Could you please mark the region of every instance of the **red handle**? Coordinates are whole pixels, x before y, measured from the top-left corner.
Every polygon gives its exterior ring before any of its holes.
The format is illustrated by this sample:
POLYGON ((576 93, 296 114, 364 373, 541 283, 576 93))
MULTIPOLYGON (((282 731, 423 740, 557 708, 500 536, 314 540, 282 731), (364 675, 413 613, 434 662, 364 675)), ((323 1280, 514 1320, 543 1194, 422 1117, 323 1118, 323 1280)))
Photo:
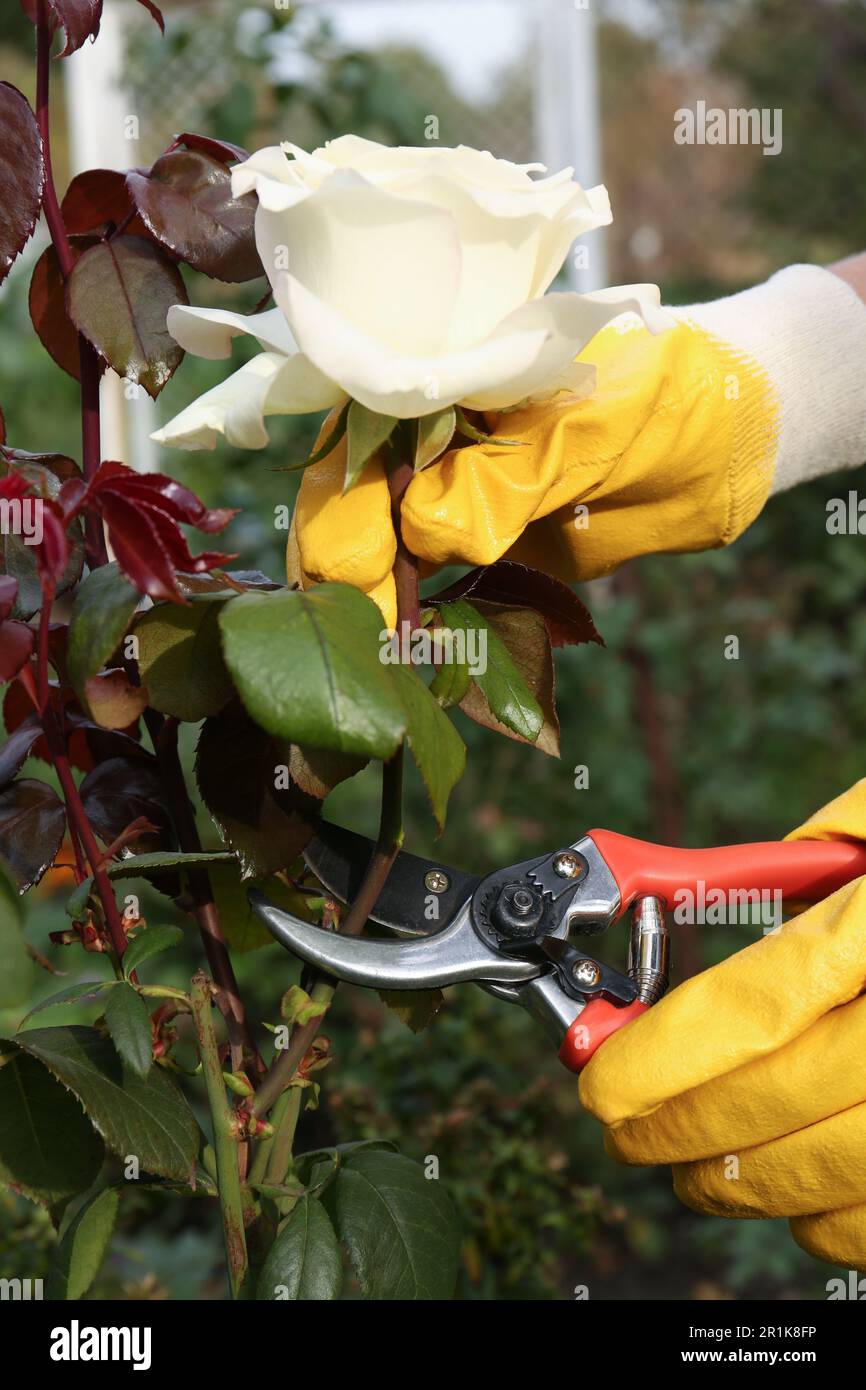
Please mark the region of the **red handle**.
POLYGON ((779 891, 784 899, 818 901, 859 876, 866 875, 866 842, 844 840, 769 841, 696 850, 661 846, 605 830, 593 830, 589 833, 608 865, 619 887, 623 910, 638 896, 651 895, 661 898, 670 907, 676 906, 676 895, 684 891, 700 897, 701 892, 741 890, 779 891))
POLYGON ((559 1052, 559 1060, 571 1071, 580 1072, 601 1044, 614 1032, 647 1010, 649 1005, 638 1001, 619 1007, 599 997, 588 1003, 569 1028, 559 1052))

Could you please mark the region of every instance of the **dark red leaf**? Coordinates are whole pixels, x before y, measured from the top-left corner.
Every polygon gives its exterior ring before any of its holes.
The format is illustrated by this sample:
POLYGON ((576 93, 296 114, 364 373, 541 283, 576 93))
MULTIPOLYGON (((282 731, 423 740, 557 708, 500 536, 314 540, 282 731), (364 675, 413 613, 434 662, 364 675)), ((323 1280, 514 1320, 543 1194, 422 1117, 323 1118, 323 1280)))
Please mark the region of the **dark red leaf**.
POLYGON ((143 386, 154 400, 170 378, 185 354, 165 327, 168 309, 176 303, 188 303, 185 287, 177 267, 155 246, 139 237, 122 236, 90 247, 77 262, 66 286, 66 310, 76 327, 119 375, 143 386))
POLYGON ((66 824, 65 808, 52 788, 36 780, 22 779, 7 786, 0 794, 0 855, 9 867, 22 893, 35 885, 54 861, 61 846, 66 824))
MULTIPOLYGON (((61 25, 66 33, 66 46, 58 56, 66 57, 78 50, 88 38, 95 38, 99 31, 103 5, 103 0, 47 0, 52 34, 61 25)), ((21 0, 21 8, 34 25, 38 20, 38 0, 21 0)))
POLYGON ((127 185, 141 216, 153 235, 165 246, 193 268, 222 281, 239 282, 257 278, 265 274, 255 245, 254 222, 257 201, 251 193, 235 199, 231 191, 231 176, 225 164, 198 149, 173 149, 159 158, 148 175, 132 170, 127 176, 127 185))
POLYGON ((5 787, 17 774, 27 757, 31 755, 37 742, 41 736, 41 725, 35 712, 31 712, 8 736, 0 751, 0 788, 5 787))
MULTIPOLYGON (((63 515, 57 503, 46 497, 35 495, 36 490, 29 479, 13 469, 0 480, 0 502, 32 508, 29 522, 34 528, 31 533, 22 525, 10 525, 8 512, 4 519, 3 535, 7 543, 4 549, 4 563, 8 558, 8 542, 13 539, 20 541, 19 551, 25 545, 33 554, 42 585, 49 581, 56 587, 64 577, 70 558, 70 548, 66 533, 63 515), (41 527, 41 540, 36 544, 36 527, 41 527), (29 533, 34 539, 24 539, 29 533)), ((18 596, 19 586, 16 578, 13 599, 18 596)))
POLYGON ((80 793, 89 821, 106 845, 116 839, 133 820, 143 817, 165 835, 168 830, 170 819, 156 761, 115 757, 99 764, 81 783, 80 793))
POLYGON ((16 676, 33 651, 35 634, 32 628, 18 621, 9 620, 0 622, 0 683, 8 682, 16 676))
POLYGON ((102 463, 93 485, 94 491, 122 491, 123 495, 146 506, 153 506, 174 520, 191 525, 208 534, 221 532, 237 513, 237 509, 207 509, 198 497, 188 489, 167 475, 156 473, 139 474, 120 462, 108 461, 102 463))
POLYGON ((44 165, 41 140, 35 117, 25 97, 11 84, 0 81, 0 283, 6 277, 12 265, 33 232, 40 212, 44 180, 44 165))
MULTIPOLYGON (((119 225, 135 211, 126 186, 124 173, 116 170, 96 168, 79 173, 70 183, 62 201, 61 210, 68 234, 87 234, 105 228, 107 224, 119 225)), ((143 226, 137 218, 138 226, 132 229, 147 235, 143 226)))
POLYGON ((593 642, 605 645, 596 629, 589 611, 575 593, 563 582, 543 572, 512 561, 500 561, 472 571, 430 599, 431 603, 448 602, 462 597, 533 609, 545 619, 552 646, 557 647, 593 642))
POLYGON ((225 164, 247 161, 250 153, 241 147, 230 142, 199 134, 185 132, 176 136, 172 144, 165 153, 169 153, 179 146, 205 154, 225 164))
POLYGON ((19 500, 28 494, 30 490, 30 484, 27 478, 12 470, 0 479, 0 499, 9 502, 19 500))
POLYGON ((194 557, 177 525, 183 520, 208 534, 223 529, 236 513, 231 509, 210 510, 192 493, 162 474, 139 474, 117 461, 103 462, 83 496, 77 484, 67 485, 76 505, 92 508, 101 515, 108 529, 109 539, 119 564, 128 578, 140 591, 153 597, 179 602, 186 601, 176 581, 176 572, 202 574, 233 557, 219 552, 206 552, 194 557))
POLYGON ((32 476, 32 469, 47 469, 62 483, 71 478, 81 476, 78 466, 69 456, 53 453, 33 453, 0 445, 0 458, 17 468, 24 468, 25 476, 32 476))
POLYGON ((0 621, 6 620, 11 612, 14 604, 18 589, 17 579, 3 574, 0 578, 0 621))
MULTIPOLYGON (((30 282, 29 307, 32 322, 43 345, 57 364, 76 380, 80 378, 79 343, 77 329, 68 316, 65 299, 65 286, 53 246, 48 246, 37 262, 30 282)), ((96 244, 96 237, 71 237, 70 242, 73 255, 78 259, 86 249, 96 244)))
POLYGON ((152 0, 139 0, 139 3, 145 7, 155 20, 160 28, 161 32, 165 34, 165 22, 161 11, 152 0))
POLYGON ((61 583, 66 572, 70 557, 70 547, 66 532, 63 514, 58 504, 44 498, 41 503, 42 513, 43 537, 41 544, 34 547, 38 570, 43 583, 49 582, 56 587, 61 583))

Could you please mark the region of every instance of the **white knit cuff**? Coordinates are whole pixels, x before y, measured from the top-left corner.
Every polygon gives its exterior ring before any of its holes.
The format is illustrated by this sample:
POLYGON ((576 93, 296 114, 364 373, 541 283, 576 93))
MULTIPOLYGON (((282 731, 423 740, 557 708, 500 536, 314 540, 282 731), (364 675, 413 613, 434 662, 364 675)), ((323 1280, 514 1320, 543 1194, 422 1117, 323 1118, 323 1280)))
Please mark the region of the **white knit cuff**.
POLYGON ((810 478, 866 463, 866 305, 849 285, 833 273, 812 265, 794 265, 775 274, 764 284, 709 304, 676 308, 674 313, 754 359, 766 372, 775 389, 779 404, 778 449, 771 493, 778 493, 810 478))

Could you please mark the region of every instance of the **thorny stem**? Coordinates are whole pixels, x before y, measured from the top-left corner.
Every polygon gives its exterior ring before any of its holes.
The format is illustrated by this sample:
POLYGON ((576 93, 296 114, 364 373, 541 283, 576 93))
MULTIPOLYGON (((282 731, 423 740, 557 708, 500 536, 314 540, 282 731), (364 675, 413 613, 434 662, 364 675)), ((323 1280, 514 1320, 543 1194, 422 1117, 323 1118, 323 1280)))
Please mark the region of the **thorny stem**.
MULTIPOLYGON (((381 812, 377 842, 362 884, 341 926, 341 933, 353 936, 360 934, 378 898, 403 842, 402 815, 402 791, 404 752, 402 745, 393 757, 383 765, 381 812)), ((400 502, 414 471, 408 463, 398 463, 388 474, 397 547, 394 572, 397 595, 397 622, 408 622, 413 630, 420 625, 419 575, 417 560, 407 549, 402 538, 400 523, 400 502)), ((252 1106, 252 1113, 259 1118, 267 1113, 290 1082, 296 1070, 321 1027, 323 1014, 296 1030, 287 1049, 281 1053, 261 1083, 252 1106)), ((312 989, 312 998, 329 1006, 335 989, 334 981, 322 979, 312 989)))
POLYGON ((248 1266, 236 1129, 237 1121, 228 1100, 220 1062, 211 1009, 212 1000, 210 980, 199 972, 193 979, 190 997, 196 1028, 213 1127, 219 1201, 221 1210, 230 1289, 232 1300, 241 1297, 248 1266))
POLYGON ((126 936, 121 920, 113 890, 104 869, 102 857, 82 804, 60 736, 49 710, 43 725, 51 750, 52 760, 62 787, 70 821, 75 826, 75 833, 87 856, 116 954, 121 960, 126 948, 126 936))
MULTIPOLYGON (((43 208, 63 281, 68 279, 75 265, 75 259, 58 200, 54 180, 51 151, 49 98, 50 92, 51 33, 47 0, 38 0, 37 19, 37 87, 36 114, 42 145, 45 173, 43 208)), ((100 466, 100 441, 99 385, 101 373, 98 355, 90 343, 79 333, 79 352, 81 385, 82 451, 84 476, 88 482, 100 466)), ((88 561, 92 569, 108 562, 101 520, 91 512, 85 522, 88 561)))
POLYGON ((279 1105, 280 1109, 279 1122, 275 1124, 275 1132, 267 1162, 265 1175, 268 1180, 278 1184, 285 1180, 291 1161, 295 1132, 301 1109, 301 1103, 304 1093, 302 1087, 292 1087, 280 1097, 279 1105))
POLYGON ((421 626, 420 611, 418 559, 410 553, 403 540, 400 519, 400 509, 403 496, 413 476, 413 467, 404 461, 392 466, 388 474, 389 489, 391 498, 392 518, 397 544, 397 550, 393 572, 395 580, 398 616, 398 626, 407 621, 412 632, 421 626))
POLYGON ((55 595, 55 583, 51 580, 44 580, 42 587, 42 605, 39 624, 37 650, 37 693, 40 716, 44 718, 50 700, 49 677, 49 645, 51 612, 55 595))
POLYGON ((385 883, 403 842, 402 813, 402 788, 404 753, 402 744, 396 754, 383 765, 380 825, 376 845, 362 884, 340 928, 342 934, 355 937, 361 933, 385 883))
POLYGON ((61 273, 64 279, 68 277, 74 265, 74 259, 59 204, 54 183, 51 153, 49 108, 51 31, 49 21, 48 0, 38 0, 37 15, 37 81, 36 114, 41 138, 45 173, 45 182, 43 194, 43 208, 61 273))
MULTIPOLYGON (((234 1070, 244 1071, 244 1049, 260 1068, 261 1064, 249 1027, 227 945, 221 928, 209 875, 205 869, 189 870, 189 881, 194 905, 193 909, 211 972, 218 987, 217 1001, 226 1021, 234 1070)), ((164 722, 156 740, 156 749, 164 784, 169 795, 173 817, 181 849, 186 853, 199 853, 201 846, 194 811, 188 795, 178 754, 178 722, 170 716, 164 722)))
MULTIPOLYGON (((251 1106, 251 1113, 256 1118, 262 1118, 278 1100, 290 1083, 299 1066, 321 1028, 323 1013, 295 1030, 287 1048, 281 1053, 263 1079, 251 1106)), ((324 1003, 329 1008, 336 986, 333 981, 320 980, 311 991, 311 998, 318 1003, 324 1003)))

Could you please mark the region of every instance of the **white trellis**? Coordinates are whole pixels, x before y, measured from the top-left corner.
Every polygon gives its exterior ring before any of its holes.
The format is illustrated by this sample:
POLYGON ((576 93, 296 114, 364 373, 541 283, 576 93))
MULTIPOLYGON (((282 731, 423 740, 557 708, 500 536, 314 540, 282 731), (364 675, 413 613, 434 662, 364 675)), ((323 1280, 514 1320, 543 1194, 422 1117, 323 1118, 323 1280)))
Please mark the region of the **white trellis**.
MULTIPOLYGON (((388 41, 389 27, 401 43, 431 49, 442 62, 442 37, 469 62, 485 63, 498 31, 497 20, 519 21, 518 52, 504 54, 512 75, 525 60, 520 80, 509 88, 507 104, 497 104, 493 123, 488 100, 473 105, 471 90, 462 92, 461 140, 523 159, 538 158, 554 170, 572 164, 585 187, 601 181, 594 0, 399 0, 306 0, 297 7, 330 16, 339 39, 344 27, 354 46, 364 46, 365 14, 371 22, 368 46, 388 41)), ((152 144, 151 120, 137 130, 139 100, 132 99, 135 83, 128 59, 128 38, 136 26, 153 21, 134 0, 115 0, 105 7, 99 42, 85 47, 62 66, 67 82, 72 173, 91 167, 123 168, 148 162, 159 152, 152 144)), ((217 84, 231 81, 231 54, 208 43, 208 9, 245 9, 239 0, 202 0, 191 9, 200 24, 201 42, 177 58, 168 53, 146 97, 150 111, 169 113, 171 130, 189 127, 217 84)), ((143 392, 133 397, 112 372, 103 380, 103 456, 126 459, 142 470, 154 467, 155 452, 148 438, 156 420, 153 405, 143 392)), ((570 258, 567 268, 570 284, 584 292, 606 284, 605 235, 600 230, 586 239, 585 259, 570 258)), ((166 11, 169 23, 180 7, 166 11)))

